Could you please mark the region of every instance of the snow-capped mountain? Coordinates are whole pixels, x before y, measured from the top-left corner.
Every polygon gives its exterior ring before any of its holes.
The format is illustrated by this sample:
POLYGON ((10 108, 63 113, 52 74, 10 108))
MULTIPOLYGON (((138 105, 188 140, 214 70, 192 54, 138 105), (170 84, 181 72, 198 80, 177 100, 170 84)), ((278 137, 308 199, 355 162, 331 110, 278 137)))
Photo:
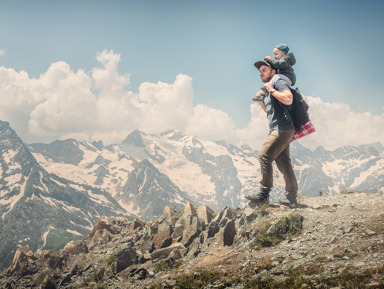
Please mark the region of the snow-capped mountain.
MULTIPOLYGON (((245 204, 244 194, 257 189, 260 175, 258 152, 247 146, 237 147, 225 141, 204 141, 177 131, 169 131, 156 135, 135 130, 120 144, 106 146, 101 142, 82 142, 72 139, 45 144, 33 144, 26 147, 6 122, 0 122, 0 233, 1 266, 10 260, 17 245, 28 245, 33 249, 40 247, 58 249, 68 241, 83 237, 101 215, 110 216, 123 215, 148 219, 158 217, 165 206, 174 205, 178 210, 188 203, 207 205, 216 210, 221 210, 224 206, 237 207, 245 204)), ((320 192, 337 193, 345 189, 375 193, 384 188, 384 147, 379 143, 370 145, 348 146, 329 151, 321 147, 312 152, 295 141, 292 146, 291 157, 298 180, 300 192, 305 195, 317 196, 320 192)), ((284 191, 283 181, 279 172, 275 168, 275 186, 272 198, 284 191)))
MULTIPOLYGON (((11 128, 8 123, 0 121, 0 250, 0 268, 8 264, 12 259, 17 246, 28 245, 34 250, 44 248, 60 249, 70 240, 82 238, 87 235, 100 216, 124 216, 129 217, 125 211, 108 193, 97 188, 67 180, 47 172, 36 160, 29 150, 11 128)), ((73 156, 75 162, 76 155, 73 156)))
POLYGON ((105 146, 100 142, 80 142, 73 139, 62 141, 56 141, 50 144, 33 144, 29 146, 39 163, 46 168, 49 172, 70 180, 108 191, 128 213, 134 214, 143 220, 155 217, 159 217, 165 206, 173 205, 179 210, 188 203, 199 204, 171 181, 168 176, 162 173, 149 161, 145 157, 145 153, 137 159, 135 157, 140 154, 140 149, 133 148, 131 156, 124 151, 125 144, 120 147, 119 145, 105 146))
MULTIPOLYGON (((195 203, 207 205, 218 211, 225 206, 237 207, 245 203, 244 194, 257 189, 260 177, 260 171, 258 159, 258 152, 247 146, 237 147, 225 141, 204 141, 177 131, 169 131, 156 135, 135 130, 119 145, 105 146, 101 143, 91 143, 68 140, 47 145, 35 144, 30 146, 38 162, 49 171, 62 177, 106 190, 119 201, 120 205, 142 218, 156 217, 157 214, 147 215, 149 211, 156 212, 160 209, 147 210, 148 197, 144 203, 133 196, 146 194, 143 190, 139 193, 140 188, 129 192, 127 182, 133 178, 130 174, 136 170, 141 162, 148 160, 142 166, 152 165, 151 170, 156 169, 171 182, 162 186, 165 193, 173 191, 177 188, 177 197, 169 197, 167 203, 175 200, 174 204, 186 203, 190 197, 195 203), (71 156, 64 152, 71 146, 71 156)), ((317 196, 320 192, 337 193, 345 189, 364 191, 374 193, 384 186, 384 166, 383 147, 380 143, 360 146, 349 146, 330 151, 320 147, 314 151, 305 148, 297 141, 292 144, 291 157, 298 180, 300 192, 305 195, 317 196)), ((284 191, 284 183, 279 171, 275 168, 275 187, 272 197, 276 197, 284 191)))
POLYGON ((294 164, 295 172, 297 172, 301 192, 307 195, 317 196, 317 192, 321 191, 325 192, 336 193, 346 189, 371 193, 378 193, 384 186, 384 148, 381 143, 375 143, 370 145, 346 146, 338 148, 333 151, 327 151, 321 147, 312 152, 304 148, 297 142, 292 152, 292 157, 294 164))

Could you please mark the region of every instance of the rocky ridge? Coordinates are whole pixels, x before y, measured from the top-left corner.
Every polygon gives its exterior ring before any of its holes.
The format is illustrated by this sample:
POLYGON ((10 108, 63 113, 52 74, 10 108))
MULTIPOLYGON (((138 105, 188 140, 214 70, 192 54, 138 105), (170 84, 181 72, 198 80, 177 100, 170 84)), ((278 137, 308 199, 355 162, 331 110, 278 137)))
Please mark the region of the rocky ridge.
POLYGON ((372 194, 345 191, 337 195, 324 194, 319 197, 301 197, 299 208, 289 209, 273 204, 257 209, 247 206, 243 208, 226 207, 217 213, 206 206, 196 208, 190 203, 178 212, 173 206, 166 207, 158 219, 148 221, 130 220, 121 217, 111 218, 101 217, 91 232, 85 239, 68 243, 61 251, 41 250, 34 252, 26 246, 17 249, 12 265, 0 274, 0 288, 212 288, 384 288, 384 193, 372 194))

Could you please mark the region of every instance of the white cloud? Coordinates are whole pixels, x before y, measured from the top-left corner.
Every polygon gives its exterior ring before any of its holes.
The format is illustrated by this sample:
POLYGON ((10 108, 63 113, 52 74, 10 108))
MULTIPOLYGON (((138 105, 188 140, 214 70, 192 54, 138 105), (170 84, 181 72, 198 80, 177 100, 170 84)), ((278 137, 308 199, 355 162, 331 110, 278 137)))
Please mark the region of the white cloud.
MULTIPOLYGON (((46 72, 36 79, 30 78, 25 71, 17 72, 11 68, 0 67, 0 120, 9 121, 11 125, 25 142, 50 141, 57 139, 74 138, 88 140, 102 140, 106 143, 120 143, 133 129, 139 129, 149 133, 157 133, 170 129, 176 129, 203 139, 216 140, 225 139, 237 144, 246 143, 255 148, 260 148, 268 133, 267 117, 257 103, 253 103, 250 107, 251 120, 245 128, 237 128, 228 113, 201 104, 193 106, 194 95, 191 77, 183 74, 177 75, 173 83, 142 83, 137 92, 129 91, 130 75, 118 73, 118 64, 121 60, 121 55, 106 50, 96 55, 101 67, 95 68, 89 73, 82 70, 73 71, 66 62, 53 62, 46 72)), ((370 143, 378 141, 384 142, 382 131, 384 124, 384 115, 375 115, 351 111, 350 106, 340 103, 327 103, 318 98, 306 96, 310 109, 310 115, 317 130, 316 133, 302 139, 301 143, 305 146, 313 149, 321 145, 329 149, 344 145, 370 143)))
POLYGON ((330 103, 324 102, 319 98, 307 96, 306 99, 310 107, 309 111, 311 119, 314 124, 316 131, 313 135, 303 138, 301 142, 304 146, 314 148, 318 146, 323 146, 330 149, 346 145, 354 145, 374 143, 379 141, 384 144, 384 136, 383 132, 384 122, 384 113, 380 115, 374 115, 369 112, 360 112, 352 111, 348 105, 340 103, 330 103))
POLYGON ((193 109, 193 114, 189 116, 189 121, 188 125, 185 130, 187 134, 194 135, 206 140, 227 140, 231 139, 236 136, 236 128, 234 124, 232 119, 224 112, 204 105, 198 105, 193 109))
POLYGON ((6 55, 5 54, 5 50, 1 49, 0 50, 0 56, 6 55))

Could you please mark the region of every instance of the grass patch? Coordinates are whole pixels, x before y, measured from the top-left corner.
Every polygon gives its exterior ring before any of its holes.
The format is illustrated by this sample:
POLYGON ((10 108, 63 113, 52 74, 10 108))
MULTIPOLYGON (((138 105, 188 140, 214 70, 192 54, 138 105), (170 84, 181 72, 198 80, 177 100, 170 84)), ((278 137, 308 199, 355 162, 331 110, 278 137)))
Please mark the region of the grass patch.
POLYGON ((70 242, 70 241, 79 240, 83 238, 83 236, 80 236, 74 235, 68 232, 63 230, 51 229, 48 234, 46 238, 46 244, 43 249, 49 250, 50 249, 54 251, 57 251, 63 248, 66 244, 70 242))
POLYGON ((271 221, 266 223, 260 230, 256 235, 250 246, 251 249, 256 249, 258 250, 265 247, 270 247, 276 245, 282 241, 287 237, 291 236, 295 236, 301 233, 303 217, 295 213, 292 213, 286 217, 283 217, 276 221, 271 221))
POLYGON ((212 284, 216 281, 220 279, 221 274, 219 272, 213 271, 201 271, 203 272, 196 273, 184 274, 176 278, 176 286, 177 286, 181 289, 199 289, 210 284, 212 284))
POLYGON ((170 259, 166 259, 159 262, 154 266, 154 272, 157 273, 161 271, 167 271, 176 268, 180 267, 181 263, 182 265, 182 260, 174 261, 170 259))
POLYGON ((259 275, 255 278, 244 281, 244 289, 269 288, 269 289, 316 288, 332 288, 332 287, 361 289, 368 288, 384 288, 384 280, 381 278, 384 271, 384 266, 365 270, 361 272, 352 270, 350 267, 346 269, 336 276, 332 277, 304 277, 307 275, 321 273, 322 267, 315 264, 308 267, 307 265, 296 268, 287 272, 287 279, 277 281, 270 277, 263 278, 263 277, 259 275), (372 282, 376 282, 376 285, 366 285, 372 282), (305 276, 303 273, 305 270, 305 276))
POLYGON ((116 252, 114 252, 105 260, 106 266, 106 272, 109 273, 114 274, 116 271, 116 267, 117 257, 116 252))
POLYGON ((379 216, 371 221, 371 222, 367 227, 371 230, 377 233, 384 233, 384 214, 383 214, 379 216))

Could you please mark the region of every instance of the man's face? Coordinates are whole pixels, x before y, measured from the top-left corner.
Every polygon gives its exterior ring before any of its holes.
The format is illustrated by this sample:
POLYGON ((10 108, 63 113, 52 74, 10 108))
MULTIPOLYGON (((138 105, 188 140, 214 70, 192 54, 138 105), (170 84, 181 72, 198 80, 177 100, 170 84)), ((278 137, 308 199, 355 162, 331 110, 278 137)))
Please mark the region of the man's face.
POLYGON ((277 72, 270 67, 265 65, 262 65, 259 70, 261 81, 265 83, 269 82, 275 74, 277 72))

